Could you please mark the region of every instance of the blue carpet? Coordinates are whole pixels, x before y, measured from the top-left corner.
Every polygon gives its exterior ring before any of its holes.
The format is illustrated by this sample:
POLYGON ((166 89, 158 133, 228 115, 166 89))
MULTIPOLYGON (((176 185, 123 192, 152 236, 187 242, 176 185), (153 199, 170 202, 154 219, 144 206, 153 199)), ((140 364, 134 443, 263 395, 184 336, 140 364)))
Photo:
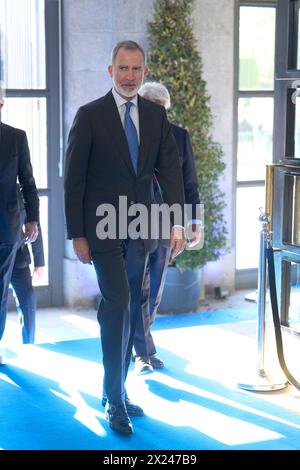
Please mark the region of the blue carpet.
MULTIPOLYGON (((256 316, 255 309, 226 310, 158 318, 155 327, 155 337, 159 345, 159 354, 168 366, 162 371, 138 378, 131 370, 128 380, 128 390, 131 397, 145 409, 146 416, 132 419, 135 432, 131 437, 119 436, 108 429, 100 401, 100 395, 102 374, 100 340, 94 338, 31 346, 21 355, 0 368, 0 448, 10 450, 67 449, 89 450, 142 449, 155 450, 180 449, 209 450, 236 449, 300 449, 300 414, 276 401, 269 401, 261 394, 247 393, 222 380, 224 369, 231 371, 230 355, 215 339, 224 336, 225 341, 234 337, 230 327, 240 322, 254 320, 256 316), (215 376, 211 376, 210 360, 213 368, 219 362, 220 369, 215 376), (228 325, 227 330, 222 330, 222 325, 228 325)), ((237 339, 243 343, 244 339, 237 335, 237 339)))
POLYGON ((216 310, 205 312, 198 312, 186 314, 179 314, 172 316, 158 316, 153 327, 153 332, 155 329, 180 328, 195 326, 231 323, 253 320, 257 318, 257 307, 252 307, 250 308, 232 309, 216 310))

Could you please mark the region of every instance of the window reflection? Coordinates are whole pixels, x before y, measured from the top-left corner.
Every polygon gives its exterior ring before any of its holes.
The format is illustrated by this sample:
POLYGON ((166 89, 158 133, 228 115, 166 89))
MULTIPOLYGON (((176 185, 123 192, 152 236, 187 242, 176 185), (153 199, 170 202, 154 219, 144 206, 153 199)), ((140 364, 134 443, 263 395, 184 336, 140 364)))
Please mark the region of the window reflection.
POLYGON ((46 88, 45 72, 45 33, 44 0, 0 0, 0 44, 1 48, 0 52, 1 62, 0 78, 4 81, 7 88, 14 89, 42 89, 46 88))
POLYGON ((5 123, 24 130, 26 131, 31 155, 31 160, 37 187, 42 188, 47 188, 47 139, 46 116, 46 98, 6 98, 2 113, 2 119, 5 123))
POLYGON ((259 97, 253 98, 239 98, 238 117, 238 160, 237 177, 238 181, 260 180, 264 180, 265 176, 265 165, 272 162, 273 119, 273 98, 264 97, 264 98, 259 97))
POLYGON ((295 177, 294 195, 293 202, 293 228, 292 233, 293 231, 293 244, 299 245, 300 247, 300 177, 295 177))
POLYGON ((239 90, 273 90, 274 74, 275 18, 275 8, 271 8, 259 6, 242 6, 240 9, 239 65, 239 90))
POLYGON ((259 216, 259 207, 264 207, 264 195, 265 165, 272 162, 273 144, 273 100, 272 93, 274 89, 275 22, 276 12, 275 5, 260 4, 257 1, 255 5, 241 5, 239 10, 239 83, 238 120, 237 173, 236 237, 236 266, 237 270, 244 269, 257 268, 259 255, 259 235, 260 231, 259 216))
MULTIPOLYGON (((294 139, 295 139, 294 143, 294 147, 293 158, 297 158, 296 159, 300 158, 300 99, 298 96, 295 101, 295 134, 294 139)), ((291 107, 294 104, 290 104, 291 107)))
MULTIPOLYGON (((300 14, 299 16, 300 11, 299 11, 298 12, 298 38, 297 55, 297 69, 299 69, 300 67, 300 33, 300 14)), ((300 6, 299 5, 299 10, 300 10, 300 6)), ((299 4, 300 4, 299 0, 298 3, 299 4)))
POLYGON ((293 262, 286 262, 287 270, 286 270, 288 277, 288 296, 289 300, 288 311, 288 326, 292 327, 300 331, 300 264, 293 262))
POLYGON ((285 201, 284 208, 285 206, 283 221, 283 241, 286 243, 298 246, 300 246, 300 176, 290 175, 286 175, 284 181, 284 197, 285 201))

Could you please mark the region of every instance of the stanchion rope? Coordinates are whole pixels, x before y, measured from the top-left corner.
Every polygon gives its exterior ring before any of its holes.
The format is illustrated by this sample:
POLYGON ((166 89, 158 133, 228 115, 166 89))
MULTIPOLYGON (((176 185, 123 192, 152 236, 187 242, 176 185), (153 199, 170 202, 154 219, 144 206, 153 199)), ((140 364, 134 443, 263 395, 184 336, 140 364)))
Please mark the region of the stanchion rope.
POLYGON ((274 255, 272 246, 268 247, 267 248, 268 273, 269 277, 269 287, 271 303, 271 307, 275 332, 276 347, 279 363, 289 383, 293 385, 297 389, 300 391, 300 383, 296 380, 287 367, 285 360, 284 354, 279 312, 277 298, 277 294, 275 278, 274 255))

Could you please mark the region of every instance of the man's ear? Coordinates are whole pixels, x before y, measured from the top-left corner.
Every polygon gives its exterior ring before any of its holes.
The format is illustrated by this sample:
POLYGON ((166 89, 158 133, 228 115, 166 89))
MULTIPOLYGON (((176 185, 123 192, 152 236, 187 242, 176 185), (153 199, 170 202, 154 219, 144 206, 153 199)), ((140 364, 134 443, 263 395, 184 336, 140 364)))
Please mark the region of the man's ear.
POLYGON ((145 78, 149 73, 149 71, 148 67, 145 67, 144 70, 144 74, 145 78))
POLYGON ((111 77, 113 76, 113 69, 112 65, 109 65, 108 68, 108 72, 111 77))

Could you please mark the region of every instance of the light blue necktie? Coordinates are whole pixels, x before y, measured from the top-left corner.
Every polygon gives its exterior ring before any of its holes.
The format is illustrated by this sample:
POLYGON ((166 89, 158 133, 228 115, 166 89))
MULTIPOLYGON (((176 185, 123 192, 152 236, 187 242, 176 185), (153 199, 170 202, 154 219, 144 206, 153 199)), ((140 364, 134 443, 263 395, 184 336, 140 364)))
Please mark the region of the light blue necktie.
POLYGON ((133 166, 135 173, 137 173, 138 159, 139 149, 137 131, 135 126, 132 120, 130 114, 130 110, 133 103, 129 101, 125 103, 126 109, 124 125, 124 128, 128 143, 131 158, 133 166))

